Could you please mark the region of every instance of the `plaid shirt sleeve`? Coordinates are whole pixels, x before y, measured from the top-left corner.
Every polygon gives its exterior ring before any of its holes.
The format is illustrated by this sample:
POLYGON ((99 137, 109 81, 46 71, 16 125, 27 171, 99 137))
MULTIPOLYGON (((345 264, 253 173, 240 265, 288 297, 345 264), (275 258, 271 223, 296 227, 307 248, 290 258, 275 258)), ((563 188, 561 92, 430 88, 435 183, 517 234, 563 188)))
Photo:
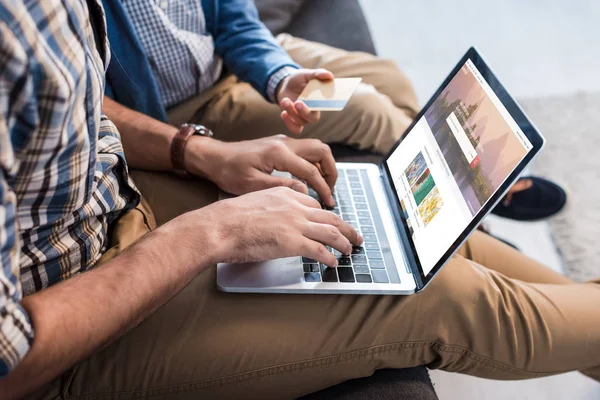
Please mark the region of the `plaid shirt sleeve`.
POLYGON ((0 218, 0 378, 4 377, 15 367, 28 351, 33 340, 33 327, 26 312, 20 304, 22 293, 19 277, 19 237, 16 219, 16 196, 9 184, 10 179, 16 172, 17 167, 11 137, 19 138, 19 133, 14 129, 17 116, 26 103, 25 98, 33 95, 29 76, 25 52, 17 39, 5 24, 0 24, 0 218))

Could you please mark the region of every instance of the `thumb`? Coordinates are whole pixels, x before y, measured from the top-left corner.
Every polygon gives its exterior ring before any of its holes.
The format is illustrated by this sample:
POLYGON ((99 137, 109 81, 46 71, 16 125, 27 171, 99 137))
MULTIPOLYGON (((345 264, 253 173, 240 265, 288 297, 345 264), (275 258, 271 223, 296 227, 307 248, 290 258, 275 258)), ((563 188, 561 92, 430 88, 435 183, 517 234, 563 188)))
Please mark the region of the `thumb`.
POLYGON ((334 74, 328 70, 321 68, 317 69, 311 70, 306 71, 305 77, 307 81, 314 79, 322 80, 323 81, 330 80, 334 79, 334 74))
POLYGON ((303 194, 307 194, 308 190, 307 186, 303 183, 295 179, 276 176, 264 174, 262 178, 261 186, 263 186, 262 190, 263 189, 278 187, 282 186, 291 188, 293 190, 299 192, 303 194))

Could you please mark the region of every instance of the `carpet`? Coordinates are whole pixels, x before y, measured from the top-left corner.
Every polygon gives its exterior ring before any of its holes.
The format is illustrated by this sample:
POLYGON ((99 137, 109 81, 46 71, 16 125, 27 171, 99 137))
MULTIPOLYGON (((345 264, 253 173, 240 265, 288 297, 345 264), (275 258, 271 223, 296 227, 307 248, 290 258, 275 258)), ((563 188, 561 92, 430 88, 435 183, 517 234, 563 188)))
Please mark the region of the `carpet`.
POLYGON ((520 103, 547 140, 546 146, 532 166, 532 172, 561 184, 569 192, 568 204, 563 212, 549 220, 550 229, 554 240, 563 258, 565 275, 577 281, 584 281, 600 277, 600 97, 600 93, 581 93, 571 96, 528 99, 520 100, 520 103))

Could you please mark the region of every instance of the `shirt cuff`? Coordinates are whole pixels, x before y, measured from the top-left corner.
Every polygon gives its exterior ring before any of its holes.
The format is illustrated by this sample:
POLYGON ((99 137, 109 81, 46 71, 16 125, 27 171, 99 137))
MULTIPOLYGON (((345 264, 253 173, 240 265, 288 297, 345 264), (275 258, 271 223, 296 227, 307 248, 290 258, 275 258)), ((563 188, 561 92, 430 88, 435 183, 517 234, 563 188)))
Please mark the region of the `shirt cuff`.
POLYGON ((6 377, 10 371, 16 367, 28 352, 33 342, 34 336, 33 328, 30 319, 26 312, 19 303, 16 303, 10 298, 5 297, 1 299, 5 304, 0 310, 2 317, 0 324, 0 379, 6 377))
POLYGON ((289 66, 286 66, 281 68, 271 75, 268 82, 267 89, 267 95, 269 100, 273 103, 277 103, 276 95, 276 91, 281 81, 291 74, 297 70, 297 68, 289 66))

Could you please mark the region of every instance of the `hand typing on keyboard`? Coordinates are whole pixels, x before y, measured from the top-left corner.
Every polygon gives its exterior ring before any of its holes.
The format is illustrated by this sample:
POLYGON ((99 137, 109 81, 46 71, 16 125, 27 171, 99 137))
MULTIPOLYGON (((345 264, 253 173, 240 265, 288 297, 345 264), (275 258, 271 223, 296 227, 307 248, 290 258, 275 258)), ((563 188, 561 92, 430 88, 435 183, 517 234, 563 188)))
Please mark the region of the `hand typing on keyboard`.
POLYGON ((302 193, 307 194, 307 186, 295 179, 271 175, 274 170, 288 172, 310 185, 318 194, 323 204, 330 207, 335 205, 332 192, 337 176, 335 162, 329 146, 316 139, 294 139, 280 135, 255 140, 229 143, 195 135, 189 141, 184 159, 186 170, 192 174, 206 178, 216 183, 220 189, 232 194, 239 195, 279 186, 285 186, 302 193))
POLYGON ((305 195, 283 187, 278 187, 214 203, 195 212, 205 213, 204 220, 214 222, 214 241, 216 261, 235 263, 253 262, 295 256, 302 256, 324 266, 335 267, 346 262, 335 256, 329 249, 334 249, 341 254, 351 255, 353 246, 361 246, 363 239, 352 226, 330 211, 321 209, 319 202, 305 195))
MULTIPOLYGON (((304 278, 306 282, 379 283, 399 282, 397 276, 389 275, 386 267, 374 221, 381 220, 376 209, 372 209, 368 199, 370 194, 365 192, 364 182, 357 170, 348 169, 338 171, 338 177, 334 189, 334 198, 337 204, 331 211, 362 234, 364 244, 353 247, 350 255, 346 254, 334 249, 329 249, 337 259, 338 267, 334 269, 307 257, 303 258, 304 278)), ((315 199, 319 198, 317 192, 310 188, 308 194, 315 199)))

